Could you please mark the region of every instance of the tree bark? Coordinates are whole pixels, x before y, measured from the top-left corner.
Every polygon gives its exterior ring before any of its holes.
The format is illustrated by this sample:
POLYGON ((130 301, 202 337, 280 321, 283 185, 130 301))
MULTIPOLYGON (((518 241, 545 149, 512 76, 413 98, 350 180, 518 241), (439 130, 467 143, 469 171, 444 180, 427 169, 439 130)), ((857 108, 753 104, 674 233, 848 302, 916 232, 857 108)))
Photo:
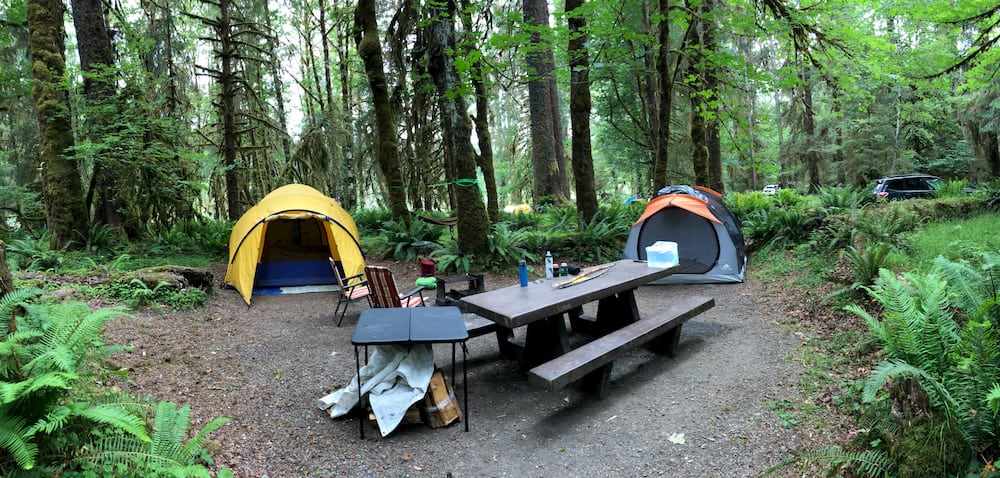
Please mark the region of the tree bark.
POLYGON ((526 59, 530 77, 528 84, 529 98, 530 128, 532 145, 533 199, 536 204, 548 203, 561 204, 567 199, 563 192, 565 176, 561 171, 560 164, 561 138, 557 136, 557 120, 553 114, 557 109, 554 85, 554 59, 550 43, 541 33, 548 30, 549 13, 546 0, 523 0, 524 19, 531 31, 526 59))
MULTIPOLYGON (((492 138, 489 126, 490 108, 488 81, 485 65, 483 61, 477 61, 474 67, 471 80, 476 101, 476 114, 473 119, 480 152, 476 157, 476 162, 483 174, 487 197, 486 209, 488 217, 491 223, 499 222, 499 203, 494 164, 494 156, 492 146, 492 138)), ((468 1, 462 3, 461 14, 463 25, 466 32, 474 32, 468 1)), ((469 59, 482 57, 475 42, 469 40, 466 44, 469 59)))
POLYGON ((670 22, 669 18, 670 6, 670 0, 659 0, 659 12, 661 16, 658 27, 658 48, 656 66, 656 70, 658 78, 658 99, 657 108, 659 131, 656 137, 655 148, 656 153, 651 178, 654 191, 666 185, 668 181, 667 172, 669 161, 670 120, 672 107, 673 87, 673 78, 669 67, 670 55, 670 22))
MULTIPOLYGON (((707 186, 721 194, 725 194, 725 187, 723 175, 719 121, 720 116, 718 106, 711 105, 721 103, 717 101, 704 106, 712 113, 706 121, 706 141, 708 149, 708 157, 709 179, 707 186)), ((703 43, 705 50, 714 53, 718 52, 717 31, 717 25, 714 20, 715 0, 705 0, 705 10, 708 14, 704 22, 703 43)), ((712 98, 716 99, 720 97, 719 87, 720 83, 719 79, 720 69, 713 66, 704 69, 705 90, 712 92, 712 98)))
POLYGON ((236 52, 233 44, 231 19, 229 9, 231 0, 219 0, 219 16, 216 28, 219 44, 218 54, 221 65, 221 69, 218 80, 220 86, 219 99, 219 113, 222 119, 222 151, 224 175, 226 192, 227 217, 231 222, 239 219, 243 212, 240 206, 240 187, 237 142, 235 97, 237 80, 234 73, 233 64, 235 60, 236 52))
POLYGON ((76 160, 70 151, 74 143, 68 94, 62 85, 65 85, 64 22, 65 5, 59 0, 30 0, 27 4, 27 15, 29 35, 29 47, 32 63, 32 74, 35 81, 32 88, 39 128, 39 161, 42 173, 42 185, 51 247, 56 250, 65 247, 80 234, 86 234, 88 229, 88 216, 84 201, 82 183, 76 160))
POLYGON ((13 278, 8 266, 7 259, 7 247, 4 241, 0 240, 0 300, 8 293, 14 290, 13 283, 13 278))
MULTIPOLYGON (((111 133, 109 125, 116 116, 117 108, 115 102, 116 92, 115 77, 111 69, 115 64, 113 49, 101 0, 72 0, 73 23, 77 34, 77 43, 81 68, 84 73, 84 94, 89 112, 89 127, 92 141, 103 144, 107 135, 111 133)), ((103 153, 95 155, 91 195, 95 200, 87 202, 94 205, 94 222, 116 227, 122 226, 125 222, 121 211, 125 210, 125 205, 118 195, 117 177, 114 165, 119 159, 111 148, 103 149, 103 153)))
POLYGON ((436 86, 441 114, 445 154, 450 157, 455 167, 458 180, 473 180, 472 184, 458 184, 454 186, 458 207, 457 222, 459 250, 464 254, 484 255, 489 252, 488 238, 489 226, 478 188, 475 182, 475 154, 471 143, 472 125, 467 113, 467 105, 463 96, 455 90, 462 84, 450 53, 456 51, 454 21, 456 6, 454 0, 447 0, 445 4, 435 3, 428 7, 431 17, 428 46, 428 71, 436 86))
POLYGON ((358 52, 363 62, 372 98, 376 122, 376 158, 387 184, 390 210, 394 220, 408 222, 409 216, 400 166, 396 119, 391 106, 386 76, 383 67, 383 58, 375 14, 375 0, 359 0, 355 10, 355 40, 358 52))
POLYGON ((572 133, 572 163, 576 193, 577 209, 584 224, 590 223, 597 212, 598 207, 595 183, 592 153, 590 124, 591 102, 589 75, 589 54, 586 44, 586 20, 578 10, 583 8, 585 0, 567 0, 565 6, 568 19, 569 35, 568 50, 570 73, 570 114, 572 133))
POLYGON ((692 145, 691 160, 695 177, 695 185, 708 186, 710 182, 708 160, 708 150, 705 121, 703 113, 706 106, 703 95, 705 87, 703 82, 707 59, 704 54, 702 41, 705 25, 703 16, 704 12, 699 5, 694 5, 688 0, 687 7, 694 12, 692 21, 696 24, 688 45, 688 51, 689 61, 687 66, 689 109, 689 135, 692 145))

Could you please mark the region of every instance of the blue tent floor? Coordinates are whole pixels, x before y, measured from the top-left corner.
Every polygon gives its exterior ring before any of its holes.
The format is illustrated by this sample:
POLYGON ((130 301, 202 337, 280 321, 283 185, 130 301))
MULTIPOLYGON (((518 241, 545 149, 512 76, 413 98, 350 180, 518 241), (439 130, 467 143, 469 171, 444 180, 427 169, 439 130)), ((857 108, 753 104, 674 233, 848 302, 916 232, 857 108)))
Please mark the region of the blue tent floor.
POLYGON ((302 286, 286 286, 282 287, 278 286, 268 287, 255 287, 252 292, 253 295, 274 295, 295 294, 299 294, 321 292, 330 292, 339 290, 338 285, 304 285, 302 286))

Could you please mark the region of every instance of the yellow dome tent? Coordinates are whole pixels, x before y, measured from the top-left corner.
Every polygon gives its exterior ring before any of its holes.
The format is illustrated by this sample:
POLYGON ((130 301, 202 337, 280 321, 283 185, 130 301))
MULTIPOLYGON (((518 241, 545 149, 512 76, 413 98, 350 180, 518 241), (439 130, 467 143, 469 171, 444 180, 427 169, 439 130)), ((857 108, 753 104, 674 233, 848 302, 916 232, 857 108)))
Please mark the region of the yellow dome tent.
POLYGON ((333 257, 347 277, 362 272, 365 265, 356 224, 349 214, 333 199, 306 185, 290 184, 274 190, 244 214, 233 227, 229 243, 229 263, 224 283, 236 289, 249 306, 252 294, 281 293, 282 288, 337 283, 329 264, 328 257, 333 257))

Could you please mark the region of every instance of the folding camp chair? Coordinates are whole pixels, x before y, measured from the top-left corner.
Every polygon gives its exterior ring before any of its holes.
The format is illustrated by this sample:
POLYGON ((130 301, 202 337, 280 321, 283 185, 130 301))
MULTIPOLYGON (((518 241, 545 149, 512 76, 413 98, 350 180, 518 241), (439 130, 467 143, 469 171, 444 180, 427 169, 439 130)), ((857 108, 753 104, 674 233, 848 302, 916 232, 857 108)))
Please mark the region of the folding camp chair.
POLYGON ((339 286, 339 299, 333 316, 338 319, 337 326, 340 326, 350 304, 361 299, 367 299, 370 305, 372 305, 370 291, 364 273, 361 273, 347 277, 341 277, 341 274, 334 259, 330 257, 329 262, 339 286))
POLYGON ((365 273, 371 295, 372 306, 378 308, 391 308, 424 306, 425 299, 422 295, 423 286, 419 286, 405 294, 399 294, 391 271, 387 267, 370 265, 365 267, 365 273))

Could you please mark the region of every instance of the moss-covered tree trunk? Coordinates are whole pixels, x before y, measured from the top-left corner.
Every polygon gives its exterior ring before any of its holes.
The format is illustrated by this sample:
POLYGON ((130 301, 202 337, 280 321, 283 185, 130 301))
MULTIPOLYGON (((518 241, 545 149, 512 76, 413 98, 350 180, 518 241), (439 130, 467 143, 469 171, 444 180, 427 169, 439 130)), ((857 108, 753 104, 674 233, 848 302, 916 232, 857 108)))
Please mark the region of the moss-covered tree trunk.
POLYGON ((570 75, 570 114, 572 134, 572 166, 574 174, 577 208, 583 222, 588 224, 597 213, 598 205, 595 184, 591 142, 590 117, 592 104, 591 99, 589 77, 589 55, 586 44, 586 21, 581 12, 586 0, 567 0, 565 6, 570 34, 568 44, 570 75))
MULTIPOLYGON (((692 145, 691 160, 695 176, 694 180, 696 185, 709 186, 710 181, 708 160, 709 160, 704 110, 707 106, 703 95, 705 89, 704 80, 705 66, 707 61, 702 44, 705 23, 696 19, 688 45, 688 55, 690 59, 687 65, 687 76, 689 104, 689 135, 692 145)), ((686 1, 687 7, 696 13, 695 18, 704 19, 700 14, 701 2, 686 1)))
POLYGON ((531 34, 526 49, 526 61, 529 72, 528 91, 529 97, 530 129, 532 149, 531 154, 534 202, 562 204, 568 199, 564 193, 565 182, 565 173, 559 163, 565 161, 561 141, 561 128, 555 115, 558 111, 556 91, 554 84, 554 57, 547 33, 549 29, 549 18, 548 5, 545 0, 523 0, 522 5, 525 22, 529 26, 531 34))
POLYGON ((105 139, 113 133, 112 126, 117 120, 116 94, 113 47, 101 0, 72 0, 73 22, 77 35, 77 44, 81 67, 84 72, 84 88, 88 135, 87 139, 101 146, 93 158, 94 168, 87 203, 94 207, 94 222, 116 227, 124 226, 124 218, 122 214, 126 206, 119 197, 115 164, 123 160, 110 145, 106 145, 105 139))
POLYGON ((376 159, 385 178, 388 191, 390 211, 394 220, 409 222, 409 215, 400 165, 396 118, 391 105, 386 76, 383 67, 383 57, 376 20, 374 0, 359 0, 355 10, 355 40, 358 52, 363 62, 371 93, 376 122, 376 159))
MULTIPOLYGON (((429 27, 428 56, 428 70, 436 86, 441 114, 445 154, 450 157, 459 180, 474 180, 476 176, 475 152, 471 145, 472 124, 467 113, 468 108, 464 97, 455 90, 461 85, 450 51, 455 52, 455 40, 454 21, 456 8, 454 0, 449 0, 444 4, 432 4, 429 15, 434 19, 429 27)), ((461 182, 454 186, 457 201, 459 246, 460 251, 466 254, 484 254, 488 252, 488 223, 484 206, 477 187, 474 181, 470 184, 461 182)))
POLYGON ((13 290, 13 280, 12 275, 7 264, 7 245, 0 239, 0 299, 2 299, 5 295, 13 290))
POLYGON ((86 234, 88 229, 88 216, 82 191, 82 184, 76 161, 70 150, 74 143, 68 94, 65 87, 64 23, 65 5, 58 0, 28 0, 27 5, 29 44, 34 82, 32 89, 39 125, 39 161, 42 173, 42 181, 47 223, 51 236, 51 246, 57 249, 65 247, 80 234, 86 234))
POLYGON ((657 123, 660 129, 655 139, 655 157, 650 180, 655 191, 668 183, 667 172, 669 161, 670 120, 672 108, 673 88, 673 79, 670 67, 670 22, 669 17, 670 7, 670 0, 659 0, 659 12, 661 16, 658 27, 658 49, 656 63, 656 69, 658 81, 657 92, 657 123))
MULTIPOLYGON (((494 155, 492 147, 492 139, 489 125, 490 109, 490 102, 488 80, 485 61, 477 61, 473 69, 471 81, 473 86, 476 103, 476 113, 473 119, 480 153, 476 157, 476 161, 483 174, 487 198, 486 207, 488 217, 491 223, 499 222, 499 205, 498 192, 494 164, 494 155)), ((467 0, 461 3, 460 16, 464 29, 470 36, 475 33, 471 15, 471 10, 467 0)), ((462 42, 466 47, 467 58, 479 58, 483 56, 475 42, 471 40, 462 42)))

